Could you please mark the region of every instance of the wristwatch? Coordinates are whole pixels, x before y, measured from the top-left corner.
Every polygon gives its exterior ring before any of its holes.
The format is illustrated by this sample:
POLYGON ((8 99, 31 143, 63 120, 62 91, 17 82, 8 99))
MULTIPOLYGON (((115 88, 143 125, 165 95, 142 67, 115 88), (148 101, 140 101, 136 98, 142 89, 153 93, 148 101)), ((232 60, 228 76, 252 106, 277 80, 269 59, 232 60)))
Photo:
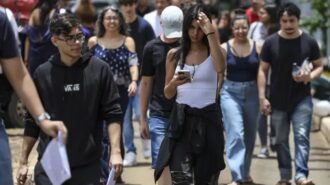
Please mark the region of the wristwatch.
POLYGON ((38 125, 43 121, 46 120, 50 120, 51 117, 50 116, 47 112, 44 112, 38 116, 35 120, 38 125))

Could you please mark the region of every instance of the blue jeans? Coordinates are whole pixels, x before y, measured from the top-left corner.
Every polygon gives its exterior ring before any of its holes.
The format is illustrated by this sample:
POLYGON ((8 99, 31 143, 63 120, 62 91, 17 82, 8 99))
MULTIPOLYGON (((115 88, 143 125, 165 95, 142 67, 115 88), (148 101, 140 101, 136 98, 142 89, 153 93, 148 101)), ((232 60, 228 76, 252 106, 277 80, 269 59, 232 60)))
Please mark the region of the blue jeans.
POLYGON ((13 185, 12 172, 11 160, 11 156, 9 144, 7 135, 5 131, 5 127, 3 122, 1 118, 0 119, 0 184, 3 185, 13 185))
POLYGON ((133 141, 134 137, 133 120, 132 122, 133 110, 134 108, 136 118, 139 122, 141 112, 140 109, 140 92, 139 83, 137 92, 135 96, 129 98, 129 100, 127 108, 125 114, 123 125, 124 143, 126 150, 126 152, 132 152, 136 153, 136 148, 133 141))
POLYGON ((271 123, 275 131, 275 140, 277 156, 279 167, 280 172, 281 180, 289 180, 292 178, 292 174, 291 157, 290 153, 289 144, 290 122, 292 123, 293 131, 294 135, 295 153, 295 162, 296 170, 295 179, 298 180, 302 178, 307 178, 309 171, 308 166, 310 143, 309 139, 311 126, 313 104, 310 95, 304 99, 296 106, 292 112, 286 112, 274 109, 272 110, 271 123))
POLYGON ((151 142, 152 160, 152 168, 155 169, 156 167, 157 162, 158 154, 160 147, 165 135, 168 125, 168 123, 169 119, 167 118, 152 116, 150 116, 149 121, 149 129, 151 142))
POLYGON ((228 163, 231 170, 233 181, 243 181, 249 178, 250 172, 250 168, 257 130, 257 120, 259 108, 257 85, 255 81, 245 82, 233 82, 228 80, 224 82, 221 92, 221 100, 220 100, 223 117, 226 139, 226 150, 228 163))

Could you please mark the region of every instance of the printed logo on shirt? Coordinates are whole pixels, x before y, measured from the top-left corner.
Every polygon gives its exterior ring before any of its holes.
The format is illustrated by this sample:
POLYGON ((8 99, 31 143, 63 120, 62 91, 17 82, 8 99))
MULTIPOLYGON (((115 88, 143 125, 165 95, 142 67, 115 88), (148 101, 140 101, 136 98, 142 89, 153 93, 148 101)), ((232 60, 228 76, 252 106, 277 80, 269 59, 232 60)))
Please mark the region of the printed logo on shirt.
POLYGON ((80 84, 68 84, 64 86, 65 93, 66 92, 76 92, 80 91, 80 84))

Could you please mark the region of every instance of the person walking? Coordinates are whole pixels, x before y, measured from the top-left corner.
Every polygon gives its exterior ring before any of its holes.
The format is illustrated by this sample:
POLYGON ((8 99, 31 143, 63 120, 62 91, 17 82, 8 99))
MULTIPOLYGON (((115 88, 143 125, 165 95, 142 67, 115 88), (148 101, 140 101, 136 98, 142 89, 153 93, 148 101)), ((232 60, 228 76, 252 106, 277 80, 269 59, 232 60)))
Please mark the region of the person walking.
POLYGON ((56 4, 57 6, 57 0, 40 0, 36 5, 31 14, 28 25, 25 30, 27 37, 25 41, 25 48, 24 61, 28 68, 31 75, 32 75, 36 68, 41 64, 47 61, 50 56, 54 54, 58 53, 58 49, 51 43, 50 37, 51 37, 49 29, 49 21, 51 17, 55 14, 56 4))
MULTIPOLYGON (((50 22, 51 39, 53 44, 58 48, 59 54, 53 56, 48 61, 37 68, 34 74, 34 78, 43 103, 49 114, 44 114, 45 118, 63 119, 70 133, 67 142, 67 153, 72 177, 64 184, 77 185, 96 185, 100 184, 100 168, 102 129, 102 119, 107 123, 107 129, 111 145, 111 153, 109 166, 115 170, 117 177, 122 173, 122 161, 120 145, 122 113, 120 106, 119 95, 110 68, 106 63, 95 57, 90 53, 81 54, 82 49, 82 45, 85 39, 81 29, 82 25, 74 15, 65 13, 53 17, 50 22)), ((38 150, 40 156, 34 170, 36 185, 52 185, 41 164, 40 159, 51 139, 42 132, 36 134, 33 129, 28 129, 33 127, 33 120, 27 119, 26 124, 30 125, 25 128, 22 150, 20 162, 27 164, 29 154, 35 141, 40 138, 38 150)), ((26 174, 19 173, 18 178, 26 179, 26 174)), ((23 184, 26 182, 22 181, 18 184, 23 184)))
MULTIPOLYGON (((249 30, 248 35, 248 37, 255 41, 258 41, 263 43, 266 38, 270 35, 278 30, 277 12, 277 8, 275 4, 271 3, 267 3, 262 7, 260 8, 259 13, 259 21, 255 22, 252 23, 249 30)), ((267 140, 268 134, 268 120, 267 116, 263 115, 264 114, 259 113, 258 120, 258 131, 261 147, 261 148, 258 155, 257 156, 264 159, 269 157, 268 142, 268 138, 267 140)), ((269 78, 268 77, 266 93, 268 96, 270 82, 269 78)), ((271 128, 270 137, 271 138, 273 138, 273 128, 271 128)), ((271 74, 270 72, 269 75, 271 74)))
POLYGON ((146 14, 145 14, 143 18, 151 25, 155 34, 155 36, 159 36, 163 31, 160 22, 160 16, 162 12, 166 7, 170 5, 170 0, 155 0, 155 10, 152 11, 146 14))
MULTIPOLYGON (((108 63, 114 76, 114 80, 117 86, 120 96, 120 104, 123 111, 123 120, 129 101, 129 97, 135 96, 137 89, 137 83, 139 75, 138 66, 138 59, 135 50, 135 44, 133 39, 127 35, 126 24, 123 15, 118 8, 113 5, 102 10, 98 18, 96 28, 96 36, 91 37, 88 42, 88 46, 93 55, 108 63)), ((104 145, 104 154, 103 161, 109 161, 108 149, 109 143, 105 135, 103 143, 104 145)), ((125 154, 123 139, 121 136, 121 144, 122 158, 125 154)), ((121 176, 119 176, 116 183, 122 182, 121 176)), ((104 128, 105 132, 106 128, 104 128)))
POLYGON ((172 49, 168 53, 166 61, 166 73, 164 94, 167 99, 171 99, 175 97, 176 102, 172 109, 168 129, 159 151, 155 174, 155 181, 159 178, 165 166, 169 166, 173 184, 187 185, 193 183, 197 185, 208 184, 217 184, 217 180, 220 172, 225 166, 223 157, 224 141, 222 124, 217 97, 218 93, 218 83, 217 79, 218 73, 223 73, 225 69, 225 60, 215 28, 211 22, 211 18, 202 5, 198 4, 192 6, 184 12, 181 47, 172 49))
MULTIPOLYGON (((35 85, 23 63, 18 50, 18 47, 14 32, 6 15, 2 12, 0 12, 0 61, 1 69, 4 73, 20 98, 32 115, 33 118, 37 120, 38 126, 49 136, 53 137, 57 137, 57 132, 62 131, 66 141, 67 134, 67 130, 62 121, 52 121, 49 119, 45 119, 43 115, 47 114, 46 113, 44 108, 37 93, 35 85)), ((0 184, 13 185, 10 149, 8 139, 2 117, 2 114, 0 114, 0 146, 1 150, 0 155, 0 184)), ((0 94, 5 93, 1 91, 0 94)), ((0 107, 0 113, 2 111, 0 107)))
MULTIPOLYGON (((165 135, 168 124, 169 117, 171 112, 174 101, 174 98, 169 100, 164 97, 165 76, 165 71, 166 57, 169 50, 179 46, 179 38, 181 37, 182 33, 183 12, 178 7, 171 5, 164 9, 161 15, 161 25, 164 32, 158 37, 149 42, 144 49, 143 59, 141 65, 141 77, 142 75, 141 83, 141 119, 140 117, 141 125, 141 135, 145 138, 151 138, 152 162, 152 168, 155 169, 160 146, 165 135), (147 116, 148 106, 149 108, 149 120, 147 116)), ((158 181, 157 185, 166 185, 170 184, 170 175, 167 167, 158 181)))
MULTIPOLYGON (((134 41, 139 63, 142 61, 143 50, 146 44, 151 40, 155 38, 153 30, 150 24, 145 20, 137 14, 137 0, 120 0, 119 2, 120 8, 124 16, 126 23, 128 27, 128 35, 132 37, 134 41)), ((124 160, 123 162, 124 166, 133 166, 137 164, 136 159, 137 153, 135 145, 133 141, 134 137, 133 116, 133 112, 134 110, 135 120, 140 121, 140 113, 141 115, 140 106, 140 77, 137 83, 137 93, 133 96, 129 98, 129 102, 126 110, 123 124, 124 142, 125 147, 126 151, 124 160)), ((150 139, 145 139, 141 138, 144 159, 150 158, 151 154, 151 150, 150 139)))
POLYGON ((128 101, 130 96, 134 96, 137 90, 138 70, 138 60, 137 55, 135 52, 135 45, 134 41, 131 37, 127 36, 126 28, 126 24, 122 13, 115 7, 106 7, 99 15, 96 27, 97 31, 97 35, 90 38, 88 42, 88 46, 92 54, 104 61, 108 63, 112 72, 120 94, 120 102, 122 110, 125 111, 127 107, 128 101))
POLYGON ((252 183, 253 181, 250 175, 250 168, 255 141, 257 128, 258 106, 258 101, 257 76, 259 61, 258 57, 261 49, 261 43, 251 40, 247 35, 249 28, 248 19, 243 10, 236 10, 235 15, 232 21, 232 28, 233 38, 221 46, 226 50, 227 56, 227 68, 225 80, 221 92, 221 107, 222 111, 226 137, 226 152, 227 160, 231 171, 233 182, 229 185, 239 185, 243 183, 252 183))
POLYGON ((291 158, 289 144, 290 125, 292 124, 294 137, 295 153, 294 161, 295 163, 295 180, 297 185, 314 185, 313 181, 308 178, 309 172, 308 164, 310 145, 310 133, 313 105, 310 90, 310 81, 317 78, 322 74, 323 66, 320 56, 320 51, 317 42, 306 33, 299 28, 300 10, 294 3, 286 3, 280 7, 278 15, 280 26, 280 30, 269 37, 264 43, 260 56, 261 60, 259 68, 258 80, 260 107, 260 111, 266 115, 271 115, 271 123, 275 130, 275 147, 280 175, 280 180, 276 185, 290 185, 292 176, 291 158), (272 71, 270 79, 270 94, 268 99, 265 92, 267 75, 270 68, 272 71), (313 64, 313 69, 310 71, 309 64, 313 64))

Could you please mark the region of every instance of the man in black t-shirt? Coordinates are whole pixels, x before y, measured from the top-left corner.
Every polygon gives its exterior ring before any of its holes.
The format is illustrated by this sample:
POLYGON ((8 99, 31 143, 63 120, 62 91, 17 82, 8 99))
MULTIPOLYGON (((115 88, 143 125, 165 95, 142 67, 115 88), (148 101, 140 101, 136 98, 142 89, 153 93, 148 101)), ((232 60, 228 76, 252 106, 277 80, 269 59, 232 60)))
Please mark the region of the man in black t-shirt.
MULTIPOLYGON (((128 33, 134 40, 135 44, 136 52, 138 56, 139 64, 142 61, 143 49, 147 43, 151 40, 155 38, 155 35, 152 28, 150 24, 136 13, 137 0, 119 0, 120 7, 123 13, 126 22, 128 26, 128 33)), ((139 120, 140 118, 140 104, 139 100, 140 96, 140 92, 139 89, 135 96, 129 98, 129 102, 125 114, 123 125, 124 141, 126 152, 125 158, 123 162, 123 166, 132 166, 136 164, 136 148, 133 141, 134 135, 133 125, 132 118, 134 109, 136 119, 139 120)), ((149 158, 151 154, 150 153, 150 140, 142 139, 143 152, 144 158, 149 158)), ((138 90, 139 88, 139 81, 138 84, 138 90)))
MULTIPOLYGON (((163 11, 161 15, 161 25, 164 31, 160 36, 147 43, 144 49, 141 71, 142 78, 141 83, 141 95, 140 99, 141 105, 141 135, 145 138, 151 138, 152 160, 152 168, 156 167, 158 152, 162 141, 164 137, 173 103, 175 99, 169 100, 164 97, 165 75, 165 68, 167 52, 173 48, 179 46, 179 42, 178 41, 182 33, 181 29, 183 18, 183 13, 177 6, 168 6, 163 11), (147 112, 148 106, 150 111, 149 120, 147 120, 147 112)), ((170 184, 169 179, 170 181, 169 171, 166 169, 158 182, 159 185, 165 185, 170 184)))
POLYGON ((323 70, 323 66, 321 61, 319 48, 316 41, 311 37, 299 29, 300 10, 294 3, 286 3, 281 7, 278 15, 280 19, 280 31, 270 36, 264 43, 261 53, 261 60, 259 69, 258 80, 260 104, 261 112, 266 115, 271 113, 271 124, 275 130, 276 138, 275 145, 281 178, 277 185, 288 185, 292 175, 291 157, 289 147, 289 143, 290 121, 292 124, 296 151, 295 154, 295 164, 296 168, 295 178, 297 185, 311 185, 314 183, 308 177, 309 140, 310 128, 311 128, 312 108, 313 107, 310 92, 310 81, 320 76, 323 70), (267 98, 265 91, 267 73, 270 67, 272 71, 270 79, 271 81, 269 101, 267 98), (297 67, 298 71, 293 71, 297 67), (313 68, 309 68, 312 64, 313 68))
MULTIPOLYGON (((46 134, 53 137, 57 136, 58 131, 62 131, 66 138, 67 131, 62 121, 50 121, 49 118, 45 117, 46 113, 42 105, 37 92, 34 84, 29 74, 23 64, 19 55, 17 43, 15 38, 14 33, 8 20, 4 13, 0 12, 0 62, 1 68, 4 72, 9 81, 34 118, 35 118, 38 125, 46 134)), ((10 148, 2 119, 0 114, 0 185, 13 185, 11 162, 10 148)), ((19 181, 23 179, 17 179, 19 181)))

